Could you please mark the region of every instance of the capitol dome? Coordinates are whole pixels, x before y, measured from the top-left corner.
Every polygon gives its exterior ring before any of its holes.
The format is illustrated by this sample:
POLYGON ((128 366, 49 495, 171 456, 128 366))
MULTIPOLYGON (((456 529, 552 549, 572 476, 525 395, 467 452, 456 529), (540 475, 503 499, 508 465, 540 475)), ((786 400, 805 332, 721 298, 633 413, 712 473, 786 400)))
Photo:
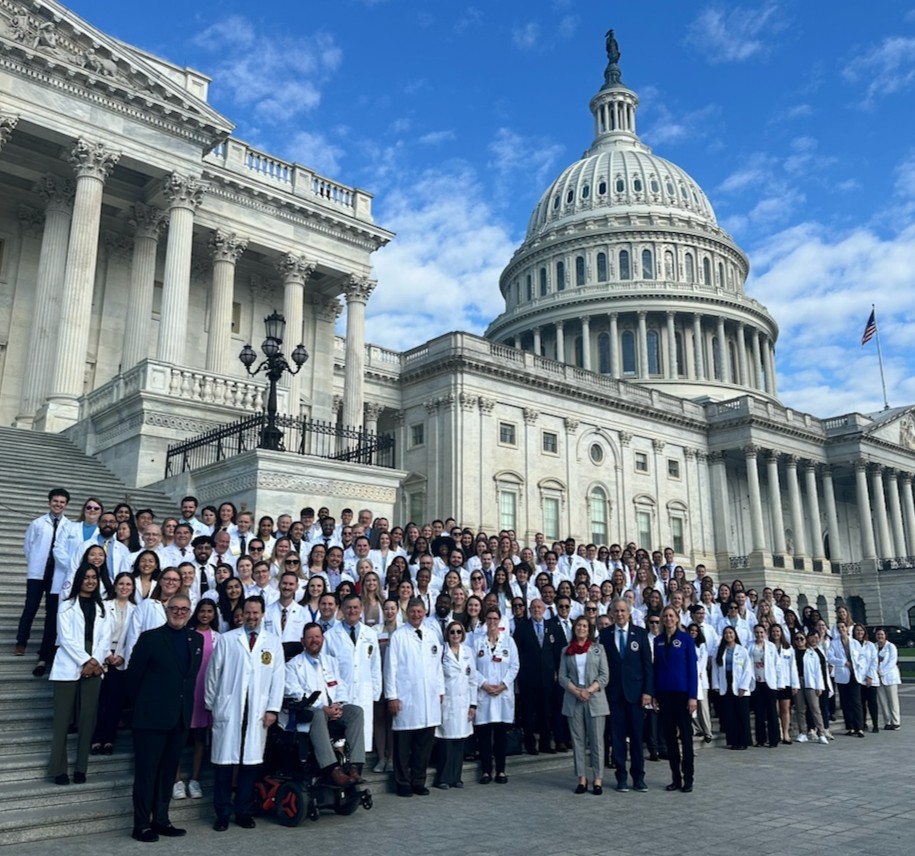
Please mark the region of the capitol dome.
POLYGON ((722 399, 748 393, 776 400, 774 345, 779 329, 764 306, 744 293, 749 264, 744 253, 718 224, 712 205, 699 185, 685 170, 652 152, 636 135, 637 94, 622 83, 617 43, 611 30, 606 36, 607 62, 603 85, 588 104, 594 121, 594 140, 581 159, 567 167, 543 193, 530 218, 526 236, 499 279, 506 310, 489 325, 486 336, 551 360, 693 399, 722 399))

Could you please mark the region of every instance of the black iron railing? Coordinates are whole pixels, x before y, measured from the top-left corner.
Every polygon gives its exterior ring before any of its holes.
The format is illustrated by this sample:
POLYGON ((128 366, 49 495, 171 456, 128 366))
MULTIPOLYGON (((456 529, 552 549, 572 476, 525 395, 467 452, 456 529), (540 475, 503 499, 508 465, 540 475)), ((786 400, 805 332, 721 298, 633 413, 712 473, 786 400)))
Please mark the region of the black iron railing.
MULTIPOLYGON (((354 428, 321 421, 286 415, 277 415, 276 424, 283 432, 282 451, 341 461, 387 467, 394 467, 394 437, 389 435, 379 435, 354 428)), ((267 421, 266 413, 259 412, 230 423, 218 426, 209 431, 170 446, 167 451, 165 478, 185 472, 196 470, 208 465, 259 447, 267 421)))

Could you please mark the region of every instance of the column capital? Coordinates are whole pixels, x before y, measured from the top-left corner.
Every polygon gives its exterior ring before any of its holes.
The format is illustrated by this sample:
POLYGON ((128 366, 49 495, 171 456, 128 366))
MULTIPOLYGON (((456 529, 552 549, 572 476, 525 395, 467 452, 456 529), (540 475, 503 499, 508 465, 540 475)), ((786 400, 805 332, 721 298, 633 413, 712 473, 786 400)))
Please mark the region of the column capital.
POLYGON ((747 458, 756 458, 759 451, 759 447, 753 444, 746 444, 742 450, 747 458))
POLYGON ((366 420, 376 421, 385 409, 385 406, 381 403, 366 401, 364 404, 364 412, 366 420))
POLYGON ((365 304, 367 303, 378 282, 367 277, 360 277, 352 274, 343 286, 343 292, 348 305, 355 302, 365 304))
POLYGON ((163 192, 171 208, 187 208, 195 212, 202 202, 206 186, 199 178, 173 172, 166 177, 163 184, 163 192))
POLYGON ((712 451, 708 453, 708 459, 710 463, 715 464, 724 464, 724 453, 721 451, 712 451))
POLYGON ((130 258, 133 250, 133 240, 130 236, 109 231, 105 231, 102 236, 106 252, 109 259, 114 260, 126 261, 130 258))
POLYGON ((458 398, 461 409, 467 411, 472 411, 476 409, 478 405, 478 396, 468 393, 465 391, 460 391, 458 398))
POLYGON ((913 477, 911 473, 905 472, 899 473, 899 478, 901 479, 903 486, 907 487, 907 488, 911 486, 913 477))
POLYGON ((343 396, 339 395, 334 395, 332 399, 332 410, 335 415, 339 415, 342 409, 343 405, 343 396))
POLYGON ((495 404, 495 400, 480 395, 478 402, 481 412, 485 414, 489 414, 493 411, 495 404))
POLYGON ((804 462, 804 469, 806 473, 812 472, 816 474, 820 468, 820 465, 815 461, 808 460, 804 462))
POLYGON ((167 225, 167 219, 164 212, 156 207, 137 202, 128 211, 128 222, 134 230, 135 236, 141 238, 152 238, 158 240, 167 225))
POLYGON ((526 423, 531 425, 535 424, 539 416, 539 411, 533 408, 523 408, 523 416, 526 423))
POLYGON ((628 446, 630 443, 633 435, 631 433, 624 431, 619 431, 619 439, 621 446, 628 446))
POLYGON ((75 183, 72 179, 50 174, 40 177, 33 187, 33 191, 41 196, 47 208, 55 208, 69 213, 72 208, 75 190, 75 183))
POLYGON ((310 304, 313 307, 315 316, 320 320, 326 322, 334 322, 339 318, 343 311, 343 307, 337 298, 313 295, 310 304))
POLYGON ((431 415, 435 414, 438 410, 441 403, 441 399, 437 398, 426 400, 423 404, 426 410, 427 414, 431 415))
POLYGON ((18 210, 18 217, 21 235, 25 237, 40 237, 45 221, 45 216, 44 212, 30 206, 24 204, 20 204, 18 210))
POLYGON ((579 420, 569 417, 564 417, 564 426, 568 434, 573 435, 576 433, 580 424, 579 420))
POLYGON ((767 461, 773 463, 778 463, 779 458, 783 456, 780 450, 772 449, 765 450, 767 461))
POLYGON ((561 319, 554 321, 554 325, 556 329, 557 330, 563 330, 565 321, 561 319))
POLYGON ((0 114, 0 151, 10 138, 19 120, 19 116, 11 114, 0 114))
POLYGON ((390 411, 393 422, 396 428, 402 427, 405 423, 406 414, 404 410, 400 409, 390 411))
POLYGON ((79 138, 70 152, 68 158, 68 162, 74 169, 78 177, 90 176, 103 182, 107 180, 122 154, 111 149, 100 142, 91 142, 83 138, 79 138))
POLYGON ((275 268, 282 277, 284 284, 304 284, 316 268, 316 263, 305 256, 287 252, 278 258, 275 262, 275 268))
POLYGON ((886 469, 885 465, 878 463, 871 463, 869 469, 870 472, 873 477, 878 478, 882 480, 884 470, 886 469))
POLYGON ((656 453, 662 453, 665 447, 665 441, 656 438, 652 440, 652 444, 653 448, 656 453))
POLYGON ((784 454, 784 458, 787 467, 792 469, 796 469, 799 462, 798 456, 793 454, 784 454))
POLYGON ((899 474, 897 470, 893 468, 886 468, 886 477, 889 482, 897 482, 899 474))
POLYGON ((248 242, 246 238, 240 238, 233 232, 227 232, 217 228, 212 234, 208 242, 208 248, 214 261, 228 262, 235 265, 246 249, 248 242))
POLYGON ((858 458, 854 460, 853 465, 856 472, 862 472, 866 473, 868 468, 869 461, 864 458, 858 458))

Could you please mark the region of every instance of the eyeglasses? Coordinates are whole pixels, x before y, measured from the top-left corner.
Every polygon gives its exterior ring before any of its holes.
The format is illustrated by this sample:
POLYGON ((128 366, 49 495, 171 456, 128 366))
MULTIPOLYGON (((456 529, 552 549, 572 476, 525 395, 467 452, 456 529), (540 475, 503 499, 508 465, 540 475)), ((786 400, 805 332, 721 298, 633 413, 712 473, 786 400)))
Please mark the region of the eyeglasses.
POLYGON ((265 548, 263 547, 255 547, 251 546, 250 548, 249 546, 249 552, 253 553, 254 552, 263 552, 265 548))
POLYGON ((177 614, 181 614, 190 612, 190 607, 172 607, 168 607, 168 611, 177 614))
POLYGON ((650 625, 659 625, 661 621, 657 620, 651 620, 647 623, 650 625))
POLYGON ((463 632, 460 630, 454 629, 456 630, 450 630, 448 633, 449 636, 463 636, 463 632))
POLYGON ((97 505, 87 505, 83 507, 85 511, 101 511, 101 506, 97 505))

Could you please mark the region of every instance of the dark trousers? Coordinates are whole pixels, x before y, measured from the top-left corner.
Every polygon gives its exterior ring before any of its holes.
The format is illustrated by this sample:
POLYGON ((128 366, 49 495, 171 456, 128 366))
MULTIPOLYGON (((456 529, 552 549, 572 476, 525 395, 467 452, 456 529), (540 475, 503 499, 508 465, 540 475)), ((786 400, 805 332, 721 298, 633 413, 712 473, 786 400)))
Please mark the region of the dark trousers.
POLYGON ((118 723, 123 706, 125 695, 125 672, 114 668, 109 668, 102 683, 99 700, 98 713, 95 730, 92 739, 93 744, 101 744, 114 743, 116 736, 118 723))
POLYGON ((181 756, 187 737, 187 729, 182 727, 165 730, 134 729, 133 734, 135 768, 133 790, 134 829, 141 830, 154 824, 169 825, 169 805, 181 756))
POLYGON ((733 747, 747 747, 750 743, 749 712, 749 696, 736 696, 730 690, 720 695, 719 706, 722 727, 725 733, 727 745, 733 747))
POLYGON ((254 814, 255 799, 254 788, 261 765, 214 765, 214 809, 218 818, 228 818, 234 809, 236 820, 242 817, 249 817, 254 814), (232 789, 233 773, 238 769, 235 794, 234 807, 232 797, 232 789))
POLYGON ((629 737, 630 763, 630 772, 634 781, 644 779, 644 763, 643 742, 644 710, 639 702, 631 703, 622 698, 611 701, 611 734, 613 758, 617 766, 616 773, 618 781, 625 781, 627 776, 626 763, 626 738, 629 737))
POLYGON ((864 722, 861 694, 861 686, 852 675, 848 683, 838 683, 839 696, 846 730, 855 731, 863 730, 864 722))
POLYGON ((506 765, 508 723, 495 722, 482 725, 477 725, 475 729, 477 735, 482 775, 491 775, 493 771, 493 759, 495 763, 495 773, 504 773, 506 765))
POLYGON ((67 734, 75 712, 77 717, 78 729, 77 754, 74 771, 85 773, 87 769, 93 729, 95 725, 100 689, 102 681, 101 677, 95 676, 71 681, 53 681, 53 720, 52 745, 48 769, 49 776, 54 777, 68 773, 67 734))
POLYGON ((751 695, 751 707, 754 715, 755 725, 755 740, 758 745, 777 745, 780 741, 780 732, 777 711, 776 691, 763 681, 758 681, 751 695))
POLYGON ((443 739, 438 739, 438 760, 437 769, 434 781, 435 785, 442 784, 453 785, 462 780, 462 771, 464 751, 464 739, 443 739))
POLYGON ((643 728, 645 744, 650 754, 666 754, 666 748, 659 724, 659 716, 657 711, 652 709, 643 709, 643 728))
POLYGON ((878 717, 877 686, 872 686, 860 685, 861 698, 862 704, 862 725, 866 727, 866 714, 869 714, 873 726, 878 727, 878 717))
POLYGON ((395 784, 400 791, 425 786, 427 768, 429 764, 434 741, 434 727, 393 731, 393 755, 395 784))
POLYGON ((694 754, 692 732, 692 721, 688 706, 688 696, 686 692, 657 691, 656 695, 659 705, 660 726, 666 743, 673 784, 692 785, 694 777, 694 754))
POLYGON ((528 685, 523 686, 520 696, 520 710, 525 748, 529 750, 535 746, 535 735, 539 736, 539 743, 540 749, 549 749, 552 727, 553 685, 546 686, 528 685))
POLYGON ((16 641, 17 645, 26 645, 30 637, 32 624, 40 608, 42 598, 50 587, 43 579, 28 579, 26 583, 26 596, 25 603, 18 626, 16 641))
POLYGON ((38 659, 50 664, 53 660, 56 652, 57 624, 57 619, 59 600, 59 594, 48 593, 45 599, 45 614, 41 644, 38 654, 38 659))

